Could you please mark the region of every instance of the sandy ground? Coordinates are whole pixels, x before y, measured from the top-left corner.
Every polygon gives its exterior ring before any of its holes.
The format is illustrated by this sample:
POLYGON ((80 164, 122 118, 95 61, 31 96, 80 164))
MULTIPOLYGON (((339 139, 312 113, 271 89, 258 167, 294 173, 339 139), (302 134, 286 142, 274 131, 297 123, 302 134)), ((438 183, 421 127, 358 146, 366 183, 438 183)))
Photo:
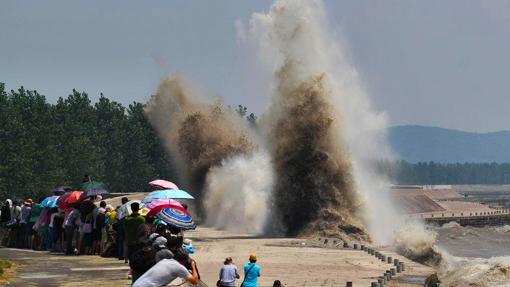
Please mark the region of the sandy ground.
MULTIPOLYGON (((232 233, 206 228, 200 228, 185 235, 195 240, 196 253, 193 257, 197 262, 202 279, 208 286, 214 286, 225 256, 231 256, 238 267, 247 262, 249 254, 253 252, 257 254, 261 268, 260 286, 272 286, 273 280, 280 279, 285 286, 345 286, 346 281, 353 281, 353 286, 368 286, 392 266, 382 262, 362 251, 339 248, 331 239, 325 249, 322 240, 313 239, 307 240, 302 239, 258 238, 245 234, 232 233)), ((16 277, 9 286, 128 286, 126 264, 113 258, 103 258, 96 256, 75 256, 52 255, 47 253, 4 248, 0 248, 0 258, 6 258, 22 265, 17 271, 16 277)), ((423 286, 423 279, 434 271, 430 268, 404 259, 390 251, 383 251, 384 254, 398 258, 406 263, 406 271, 385 286, 423 286)))
MULTIPOLYGON (((231 256, 239 268, 248 261, 249 254, 253 252, 257 254, 262 271, 261 270, 260 286, 272 286, 273 281, 278 279, 286 286, 345 286, 347 281, 352 281, 354 286, 368 286, 392 266, 384 263, 362 251, 336 247, 332 240, 329 240, 328 248, 319 248, 314 246, 324 245, 316 239, 312 240, 296 239, 255 238, 245 235, 222 232, 207 228, 200 228, 196 231, 189 232, 188 236, 195 239, 195 244, 197 251, 194 257, 197 261, 202 278, 209 286, 214 286, 223 261, 226 256, 231 256)), ((430 268, 404 259, 407 266, 406 272, 399 276, 402 282, 397 286, 420 286, 412 283, 421 281, 434 271, 430 268)), ((390 251, 383 251, 386 255, 401 259, 403 258, 390 251)))

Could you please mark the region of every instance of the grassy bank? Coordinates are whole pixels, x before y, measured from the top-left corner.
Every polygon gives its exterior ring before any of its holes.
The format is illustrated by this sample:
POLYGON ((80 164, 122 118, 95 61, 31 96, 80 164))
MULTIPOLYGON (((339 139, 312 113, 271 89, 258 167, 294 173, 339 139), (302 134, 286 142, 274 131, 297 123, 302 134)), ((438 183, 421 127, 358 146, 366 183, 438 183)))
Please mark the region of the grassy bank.
POLYGON ((1 259, 0 260, 0 283, 4 283, 9 281, 13 274, 13 263, 7 260, 1 259))

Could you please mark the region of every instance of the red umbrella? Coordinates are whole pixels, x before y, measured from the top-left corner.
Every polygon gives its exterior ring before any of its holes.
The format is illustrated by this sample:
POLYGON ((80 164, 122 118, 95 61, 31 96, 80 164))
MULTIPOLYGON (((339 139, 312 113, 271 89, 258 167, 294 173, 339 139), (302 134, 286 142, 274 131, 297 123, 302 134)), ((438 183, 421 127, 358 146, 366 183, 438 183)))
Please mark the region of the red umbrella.
POLYGON ((144 207, 146 207, 147 208, 151 210, 147 213, 147 216, 154 216, 163 209, 168 208, 173 208, 181 211, 189 215, 189 214, 181 204, 177 201, 173 199, 156 199, 144 207))
POLYGON ((65 194, 60 197, 58 203, 58 207, 63 208, 67 208, 72 206, 80 202, 81 200, 82 191, 73 191, 69 193, 67 193, 65 194))

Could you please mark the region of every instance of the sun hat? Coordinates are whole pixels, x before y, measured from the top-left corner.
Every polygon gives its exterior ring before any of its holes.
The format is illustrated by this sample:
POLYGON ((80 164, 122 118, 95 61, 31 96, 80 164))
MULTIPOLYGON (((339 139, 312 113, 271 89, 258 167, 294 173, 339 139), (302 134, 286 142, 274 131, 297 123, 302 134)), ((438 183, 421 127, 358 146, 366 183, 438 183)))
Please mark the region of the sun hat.
POLYGON ((26 200, 25 200, 24 204, 30 205, 34 202, 33 201, 32 199, 28 199, 26 200))
POLYGON ((152 245, 156 248, 166 248, 166 244, 167 240, 165 237, 161 236, 158 236, 154 241, 152 245))
POLYGON ((157 237, 161 236, 157 233, 154 233, 150 234, 148 238, 150 242, 151 240, 151 242, 154 241, 157 237))

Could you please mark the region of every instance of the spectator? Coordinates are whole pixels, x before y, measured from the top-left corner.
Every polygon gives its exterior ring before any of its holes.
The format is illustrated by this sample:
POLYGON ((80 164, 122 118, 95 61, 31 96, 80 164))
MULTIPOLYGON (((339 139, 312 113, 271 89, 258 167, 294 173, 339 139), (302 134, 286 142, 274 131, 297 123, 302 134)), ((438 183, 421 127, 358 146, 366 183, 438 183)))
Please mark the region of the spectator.
POLYGON ((138 227, 136 234, 137 240, 137 244, 141 245, 145 244, 150 234, 152 234, 155 230, 154 225, 153 227, 154 218, 152 217, 145 217, 145 222, 138 227))
POLYGON ((131 204, 132 214, 125 217, 123 221, 124 229, 124 236, 125 244, 127 247, 127 258, 124 259, 129 258, 132 253, 141 247, 137 240, 136 233, 139 226, 145 223, 145 218, 138 213, 139 209, 139 203, 135 202, 131 204))
POLYGON ((30 220, 32 209, 32 203, 33 203, 32 199, 27 199, 21 209, 21 212, 20 227, 23 235, 21 245, 22 248, 30 248, 30 243, 32 231, 32 226, 30 226, 30 220))
POLYGON ((242 284, 240 284, 244 287, 258 287, 258 277, 260 277, 260 270, 261 270, 260 266, 256 264, 257 258, 256 254, 251 254, 249 258, 250 263, 249 263, 244 266, 244 279, 242 284))
POLYGON ((174 280, 179 277, 192 284, 198 284, 199 280, 195 261, 190 259, 187 254, 180 252, 175 255, 174 259, 164 259, 160 261, 141 276, 132 286, 135 287, 150 287, 165 286, 174 280), (190 272, 183 266, 190 261, 192 271, 190 272))
POLYGON ((78 227, 78 223, 80 220, 80 215, 79 206, 77 206, 71 210, 68 214, 64 221, 64 226, 66 246, 66 250, 65 254, 68 255, 74 254, 78 254, 78 252, 77 248, 73 248, 73 239, 75 232, 76 228, 78 227))
POLYGON ((224 262, 224 264, 220 270, 219 277, 219 281, 217 285, 217 286, 224 287, 235 287, 236 285, 236 280, 240 278, 239 274, 238 269, 233 263, 233 261, 231 257, 227 257, 224 262))
POLYGON ((105 212, 106 214, 106 202, 102 200, 99 204, 99 207, 93 210, 93 222, 92 241, 93 239, 92 246, 92 254, 96 254, 101 255, 102 240, 103 230, 105 226, 106 217, 105 212))
MULTIPOLYGON (((123 225, 124 217, 120 218, 120 212, 116 212, 117 214, 117 220, 114 230, 116 226, 117 235, 116 240, 117 238, 117 246, 118 250, 117 254, 119 260, 125 260, 126 264, 127 262, 127 257, 125 258, 124 236, 125 232, 124 231, 124 223, 123 225)), ((121 200, 122 205, 126 204, 129 200, 127 197, 122 197, 121 200)), ((120 209, 120 205, 117 209, 118 210, 120 209)))
POLYGON ((56 251, 62 251, 63 249, 63 236, 64 210, 59 208, 57 213, 52 214, 50 221, 50 227, 52 231, 52 237, 51 248, 56 251))
POLYGON ((275 280, 273 284, 273 287, 284 287, 284 286, 281 282, 280 280, 275 280))
POLYGON ((11 215, 12 201, 8 198, 0 210, 0 226, 1 230, 0 239, 0 245, 7 245, 9 230, 6 226, 11 220, 11 215))
POLYGON ((146 246, 134 252, 129 259, 129 265, 131 269, 132 280, 132 284, 139 278, 148 270, 153 267, 156 263, 155 258, 156 250, 150 246, 146 246))
POLYGON ((165 237, 169 236, 169 232, 165 223, 161 222, 160 223, 156 225, 156 229, 155 232, 162 236, 166 236, 165 237))
POLYGON ((9 199, 7 199, 1 209, 0 224, 4 225, 5 224, 11 220, 11 215, 12 201, 9 199))
POLYGON ((12 247, 16 247, 23 239, 23 231, 20 225, 21 217, 21 210, 20 203, 18 200, 14 200, 16 201, 13 201, 13 206, 11 209, 11 220, 9 224, 10 231, 9 232, 8 241, 7 246, 12 247))
POLYGON ((57 207, 50 209, 50 217, 49 221, 47 235, 48 233, 46 246, 49 251, 53 251, 54 247, 54 235, 55 237, 54 230, 54 225, 55 217, 59 214, 58 209, 57 207))
POLYGON ((164 259, 171 259, 175 256, 174 255, 166 246, 167 240, 165 237, 159 236, 158 237, 154 239, 152 246, 156 251, 155 257, 155 261, 156 263, 164 259))

